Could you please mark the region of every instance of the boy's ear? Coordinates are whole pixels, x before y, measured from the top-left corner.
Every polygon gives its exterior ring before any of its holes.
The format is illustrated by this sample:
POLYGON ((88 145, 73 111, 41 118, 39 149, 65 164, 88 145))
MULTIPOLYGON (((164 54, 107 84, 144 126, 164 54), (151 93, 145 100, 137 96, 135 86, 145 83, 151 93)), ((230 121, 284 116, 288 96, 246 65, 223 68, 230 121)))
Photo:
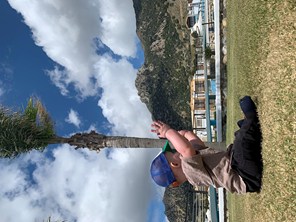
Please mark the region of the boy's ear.
POLYGON ((172 183, 172 187, 178 187, 180 185, 179 182, 175 181, 172 183))
POLYGON ((170 162, 170 166, 174 168, 179 168, 180 166, 180 164, 175 162, 170 162))

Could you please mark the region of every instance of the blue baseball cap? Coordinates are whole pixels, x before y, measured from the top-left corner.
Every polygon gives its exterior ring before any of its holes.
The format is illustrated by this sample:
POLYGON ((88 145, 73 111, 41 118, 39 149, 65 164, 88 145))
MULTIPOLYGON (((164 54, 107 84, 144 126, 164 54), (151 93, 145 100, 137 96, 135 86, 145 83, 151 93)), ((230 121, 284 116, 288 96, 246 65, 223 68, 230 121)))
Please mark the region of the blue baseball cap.
POLYGON ((162 150, 154 159, 151 164, 150 171, 151 176, 155 183, 163 187, 167 187, 175 181, 176 181, 176 179, 174 175, 172 169, 171 171, 170 165, 166 158, 164 154, 166 152, 173 152, 176 150, 172 150, 170 146, 168 141, 167 141, 162 150))

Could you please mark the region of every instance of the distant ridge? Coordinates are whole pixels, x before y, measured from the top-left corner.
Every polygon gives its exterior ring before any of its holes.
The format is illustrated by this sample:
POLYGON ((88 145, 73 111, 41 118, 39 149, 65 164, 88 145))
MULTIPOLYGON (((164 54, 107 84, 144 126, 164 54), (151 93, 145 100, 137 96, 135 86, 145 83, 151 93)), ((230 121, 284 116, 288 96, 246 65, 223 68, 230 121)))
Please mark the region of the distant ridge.
POLYGON ((145 60, 144 64, 138 72, 136 80, 136 85, 141 101, 145 103, 151 113, 153 118, 164 121, 172 127, 176 129, 192 129, 191 122, 189 100, 190 100, 189 79, 193 72, 192 57, 190 53, 189 40, 189 31, 186 29, 184 17, 180 14, 186 15, 186 1, 177 1, 141 0, 133 0, 134 9, 136 14, 137 32, 144 50, 145 60))

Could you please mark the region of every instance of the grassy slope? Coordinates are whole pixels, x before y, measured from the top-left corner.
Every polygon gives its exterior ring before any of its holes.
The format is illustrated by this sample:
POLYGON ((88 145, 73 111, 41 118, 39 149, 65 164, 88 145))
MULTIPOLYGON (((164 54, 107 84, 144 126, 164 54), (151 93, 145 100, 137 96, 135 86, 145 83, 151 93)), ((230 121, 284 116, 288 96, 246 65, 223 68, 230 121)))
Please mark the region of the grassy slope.
POLYGON ((262 125, 263 139, 263 149, 264 169, 263 188, 261 194, 248 194, 244 196, 229 195, 229 206, 230 220, 235 222, 244 221, 293 221, 296 217, 296 172, 295 168, 296 162, 296 116, 295 112, 296 106, 296 22, 296 1, 280 0, 228 0, 227 4, 228 26, 228 96, 227 143, 232 142, 233 134, 236 129, 235 121, 242 117, 238 104, 238 99, 245 94, 251 95, 255 100, 258 106, 259 117, 262 125))

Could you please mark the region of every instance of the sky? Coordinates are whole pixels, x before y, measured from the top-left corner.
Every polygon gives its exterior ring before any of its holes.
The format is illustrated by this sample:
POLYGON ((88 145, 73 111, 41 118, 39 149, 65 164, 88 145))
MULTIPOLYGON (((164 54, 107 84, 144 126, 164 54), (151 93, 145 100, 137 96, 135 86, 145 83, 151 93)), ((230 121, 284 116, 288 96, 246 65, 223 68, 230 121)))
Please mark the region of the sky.
MULTIPOLYGON (((135 86, 136 73, 144 61, 143 51, 136 33, 136 23, 132 0, 26 0, 9 0, 0 2, 0 104, 15 109, 25 106, 30 96, 37 96, 43 102, 55 123, 56 133, 61 136, 68 136, 78 132, 86 132, 92 130, 109 135, 118 135, 142 137, 155 137, 150 133, 151 115, 139 98, 135 86)), ((13 159, 0 159, 0 209, 1 221, 10 222, 19 221, 20 217, 25 222, 46 220, 50 215, 52 219, 82 222, 159 222, 166 221, 162 200, 163 190, 155 186, 149 177, 149 167, 151 161, 160 149, 115 149, 103 150, 99 154, 85 149, 76 150, 68 145, 50 145, 43 152, 33 151, 13 159)))

